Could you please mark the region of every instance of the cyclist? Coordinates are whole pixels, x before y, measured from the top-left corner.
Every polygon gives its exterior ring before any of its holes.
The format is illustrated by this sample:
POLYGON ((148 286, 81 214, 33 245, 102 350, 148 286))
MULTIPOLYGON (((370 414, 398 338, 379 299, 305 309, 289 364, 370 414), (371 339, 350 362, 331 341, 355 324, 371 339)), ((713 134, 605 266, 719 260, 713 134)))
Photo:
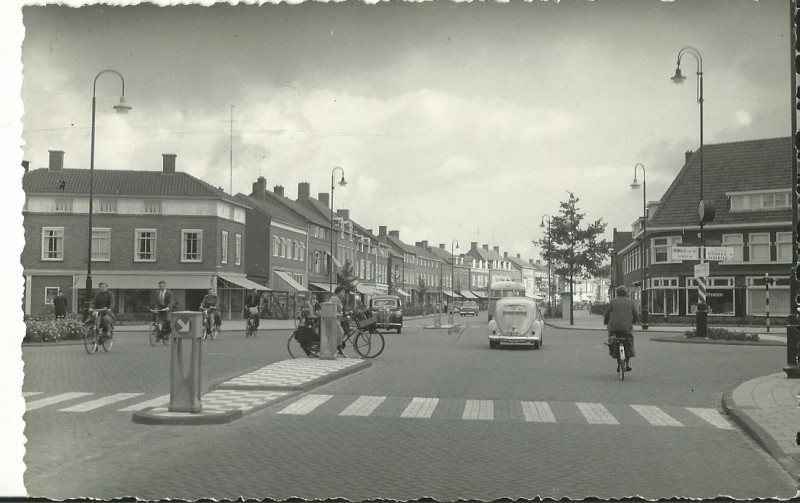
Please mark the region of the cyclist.
POLYGON ((209 288, 208 293, 204 297, 201 302, 200 308, 211 308, 210 312, 214 317, 214 324, 217 328, 219 330, 221 326, 221 318, 218 306, 219 306, 219 298, 214 288, 209 288))
POLYGON ((246 299, 247 317, 253 317, 253 326, 256 330, 259 326, 260 318, 259 314, 261 310, 261 296, 257 290, 254 287, 248 295, 246 299))
POLYGON ((156 308, 163 311, 157 312, 157 319, 164 329, 163 329, 166 334, 170 334, 171 330, 171 311, 174 306, 174 296, 172 292, 166 289, 166 282, 162 280, 157 283, 159 288, 157 294, 156 308))
POLYGON ((100 316, 99 325, 101 330, 105 330, 106 335, 112 339, 115 322, 115 317, 111 310, 113 310, 115 305, 115 299, 113 293, 108 290, 108 286, 106 282, 99 282, 99 288, 100 290, 94 294, 89 305, 93 309, 107 309, 100 316))
POLYGON ((311 303, 304 294, 299 294, 298 298, 301 302, 301 306, 298 313, 300 324, 307 325, 311 324, 312 320, 318 316, 318 313, 315 313, 311 303))
POLYGON ((346 317, 344 315, 344 305, 346 302, 346 297, 347 293, 345 287, 340 285, 335 288, 334 293, 329 300, 336 305, 337 317, 339 317, 340 321, 337 332, 336 344, 340 355, 342 354, 344 334, 349 331, 349 323, 346 317))
POLYGON ((616 297, 611 300, 605 310, 604 315, 604 322, 607 326, 609 337, 609 349, 612 357, 614 357, 612 341, 612 335, 623 338, 627 341, 628 350, 626 354, 626 371, 632 370, 629 364, 629 358, 634 357, 633 324, 638 320, 638 312, 635 303, 629 298, 627 288, 623 285, 616 288, 616 297))

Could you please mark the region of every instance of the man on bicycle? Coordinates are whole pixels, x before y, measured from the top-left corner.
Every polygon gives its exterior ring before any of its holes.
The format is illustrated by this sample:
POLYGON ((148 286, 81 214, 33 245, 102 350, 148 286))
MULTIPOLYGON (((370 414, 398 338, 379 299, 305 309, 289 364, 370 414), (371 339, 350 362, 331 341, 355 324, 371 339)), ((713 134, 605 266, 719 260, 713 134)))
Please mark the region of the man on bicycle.
POLYGON ((113 293, 108 290, 107 282, 99 282, 99 292, 94 293, 90 303, 90 307, 97 310, 104 309, 107 310, 100 314, 99 325, 100 329, 105 330, 106 334, 110 339, 113 335, 115 321, 115 317, 111 311, 115 305, 115 299, 113 293))
POLYGON ((213 314, 215 327, 216 326, 218 330, 221 326, 221 318, 218 306, 219 306, 219 298, 214 288, 209 288, 208 293, 204 297, 201 302, 201 309, 210 309, 209 313, 213 314))
POLYGON ((171 311, 174 306, 174 296, 172 292, 166 289, 166 282, 162 280, 158 282, 159 289, 157 293, 156 309, 160 310, 157 314, 157 318, 160 324, 166 327, 164 330, 168 335, 171 331, 171 311))
POLYGON ((257 289, 253 288, 246 298, 247 317, 253 317, 253 325, 254 329, 258 329, 260 320, 261 296, 257 289))
POLYGON ((629 364, 629 358, 634 357, 633 324, 638 320, 638 312, 635 304, 628 296, 628 289, 623 285, 616 288, 616 297, 611 300, 605 310, 604 315, 604 321, 607 326, 609 337, 609 349, 613 358, 612 336, 625 339, 627 342, 628 350, 626 354, 626 371, 632 370, 629 364))
POLYGON ((304 294, 300 294, 298 297, 301 303, 301 306, 298 312, 298 317, 301 324, 305 325, 309 325, 316 316, 313 310, 312 304, 309 301, 304 294))

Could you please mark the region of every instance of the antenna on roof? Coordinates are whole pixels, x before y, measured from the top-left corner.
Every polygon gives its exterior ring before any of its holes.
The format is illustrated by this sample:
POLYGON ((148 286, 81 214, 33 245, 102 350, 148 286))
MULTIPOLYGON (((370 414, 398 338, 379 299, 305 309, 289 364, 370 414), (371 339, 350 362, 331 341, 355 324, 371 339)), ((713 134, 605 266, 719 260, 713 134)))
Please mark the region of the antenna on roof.
POLYGON ((229 191, 231 195, 233 194, 232 187, 233 163, 232 164, 233 152, 233 113, 234 105, 231 105, 230 134, 230 183, 229 187, 230 187, 229 191))

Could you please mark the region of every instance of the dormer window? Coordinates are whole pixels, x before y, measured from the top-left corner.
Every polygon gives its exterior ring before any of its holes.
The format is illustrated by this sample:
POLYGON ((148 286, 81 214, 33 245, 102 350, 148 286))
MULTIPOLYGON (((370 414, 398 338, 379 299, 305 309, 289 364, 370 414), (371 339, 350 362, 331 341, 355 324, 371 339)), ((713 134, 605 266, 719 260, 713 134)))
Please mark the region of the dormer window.
POLYGON ((771 190, 767 191, 759 191, 735 193, 726 193, 730 200, 730 211, 749 211, 768 210, 790 208, 791 193, 790 190, 771 190))
POLYGON ((71 213, 73 206, 73 202, 72 198, 56 198, 54 201, 54 212, 65 213, 71 213))
POLYGON ((99 202, 98 209, 99 213, 117 213, 117 199, 100 199, 99 202))

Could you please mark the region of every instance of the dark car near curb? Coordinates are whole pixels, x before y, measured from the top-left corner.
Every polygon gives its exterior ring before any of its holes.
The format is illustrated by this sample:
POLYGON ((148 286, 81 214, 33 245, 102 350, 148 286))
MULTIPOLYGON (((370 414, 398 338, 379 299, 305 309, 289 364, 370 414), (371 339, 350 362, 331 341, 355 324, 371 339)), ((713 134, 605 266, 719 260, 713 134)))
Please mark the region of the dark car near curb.
POLYGON ((461 306, 460 311, 460 315, 463 316, 469 315, 472 316, 477 316, 479 312, 479 307, 477 303, 473 301, 465 301, 461 306))
POLYGON ((399 296, 393 295, 379 295, 373 297, 370 301, 369 307, 377 319, 377 327, 384 329, 396 329, 397 333, 401 333, 403 324, 402 301, 399 296))

